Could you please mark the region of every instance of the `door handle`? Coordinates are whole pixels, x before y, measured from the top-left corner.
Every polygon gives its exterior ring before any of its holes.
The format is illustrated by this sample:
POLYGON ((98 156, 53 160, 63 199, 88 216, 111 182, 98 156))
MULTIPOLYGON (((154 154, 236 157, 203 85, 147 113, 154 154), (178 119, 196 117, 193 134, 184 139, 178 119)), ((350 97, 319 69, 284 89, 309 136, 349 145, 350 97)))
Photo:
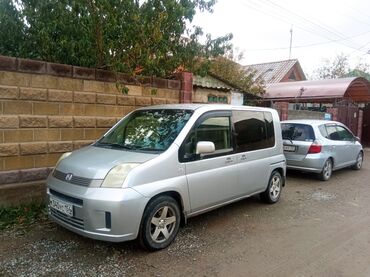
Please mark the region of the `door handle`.
POLYGON ((243 154, 241 157, 241 161, 243 161, 247 159, 247 156, 243 154))
POLYGON ((225 163, 228 164, 235 162, 234 161, 231 157, 227 157, 229 158, 226 158, 225 163))

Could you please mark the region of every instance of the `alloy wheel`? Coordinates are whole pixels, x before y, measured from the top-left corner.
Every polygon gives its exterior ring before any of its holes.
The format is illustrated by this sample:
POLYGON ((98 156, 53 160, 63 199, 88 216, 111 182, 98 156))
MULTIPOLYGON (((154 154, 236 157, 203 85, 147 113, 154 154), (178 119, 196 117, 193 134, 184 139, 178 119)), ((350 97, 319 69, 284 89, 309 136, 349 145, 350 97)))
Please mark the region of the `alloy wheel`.
POLYGON ((271 179, 271 183, 270 190, 269 189, 271 199, 275 200, 276 199, 278 198, 281 190, 281 180, 280 176, 276 175, 271 179))
POLYGON ((176 214, 172 207, 168 206, 163 206, 158 209, 154 214, 151 220, 150 235, 152 240, 157 243, 161 243, 167 241, 165 240, 169 239, 173 232, 175 228, 176 222, 176 214))
POLYGON ((327 160, 324 165, 323 172, 323 176, 326 178, 324 179, 329 179, 331 177, 332 171, 332 164, 330 160, 327 160))

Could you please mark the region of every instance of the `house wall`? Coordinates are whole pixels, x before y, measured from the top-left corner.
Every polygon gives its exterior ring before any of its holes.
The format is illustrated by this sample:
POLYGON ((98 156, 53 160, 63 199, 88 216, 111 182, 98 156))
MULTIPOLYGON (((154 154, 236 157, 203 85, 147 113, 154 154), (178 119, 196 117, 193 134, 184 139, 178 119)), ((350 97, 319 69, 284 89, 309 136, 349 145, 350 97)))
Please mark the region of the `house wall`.
MULTIPOLYGON (((231 93, 229 92, 225 92, 214 89, 210 89, 206 88, 195 87, 193 90, 193 93, 192 98, 194 103, 212 103, 208 101, 208 97, 211 96, 218 97, 216 98, 221 98, 226 97, 227 99, 227 104, 230 104, 231 102, 231 93)), ((216 102, 211 102, 214 103, 216 102)))
POLYGON ((307 79, 302 75, 302 74, 297 65, 296 63, 296 65, 292 67, 289 71, 283 78, 280 82, 284 82, 299 81, 303 81, 307 79), (290 77, 292 73, 294 73, 295 79, 290 79, 290 77))
POLYGON ((295 119, 315 119, 324 120, 325 118, 325 112, 308 111, 302 110, 288 110, 288 120, 295 119))
POLYGON ((46 189, 39 183, 44 181, 62 153, 74 150, 91 143, 99 137, 127 113, 139 107, 155 104, 176 103, 180 102, 181 81, 146 77, 136 80, 128 75, 100 70, 0 56, 0 206, 39 196, 46 189), (29 193, 19 193, 19 186, 34 188, 29 189, 29 193), (122 93, 123 84, 128 88, 127 94, 122 93))

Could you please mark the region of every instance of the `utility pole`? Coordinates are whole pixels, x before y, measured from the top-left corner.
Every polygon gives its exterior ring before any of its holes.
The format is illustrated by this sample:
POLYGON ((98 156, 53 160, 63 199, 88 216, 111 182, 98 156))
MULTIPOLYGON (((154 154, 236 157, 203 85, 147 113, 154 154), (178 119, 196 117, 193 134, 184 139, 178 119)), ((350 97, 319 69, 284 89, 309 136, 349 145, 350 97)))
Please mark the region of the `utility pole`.
POLYGON ((289 61, 291 59, 291 55, 292 43, 293 32, 293 28, 291 26, 290 33, 290 40, 289 55, 289 61))

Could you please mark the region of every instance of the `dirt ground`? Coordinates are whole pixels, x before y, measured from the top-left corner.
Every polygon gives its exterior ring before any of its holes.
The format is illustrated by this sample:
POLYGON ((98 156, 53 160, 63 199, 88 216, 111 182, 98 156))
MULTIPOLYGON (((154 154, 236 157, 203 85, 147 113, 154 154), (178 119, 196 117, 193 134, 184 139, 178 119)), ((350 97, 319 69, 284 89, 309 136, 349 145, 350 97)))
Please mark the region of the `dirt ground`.
POLYGON ((135 242, 115 244, 101 242, 83 238, 60 227, 49 221, 43 222, 26 230, 13 229, 0 233, 0 276, 177 276, 370 276, 370 151, 365 151, 365 161, 361 171, 354 171, 350 169, 335 172, 331 180, 327 182, 318 181, 313 175, 294 172, 288 172, 287 183, 280 202, 274 205, 262 204, 256 196, 189 220, 188 225, 182 228, 175 242, 168 248, 159 252, 151 253, 141 250, 135 242))

